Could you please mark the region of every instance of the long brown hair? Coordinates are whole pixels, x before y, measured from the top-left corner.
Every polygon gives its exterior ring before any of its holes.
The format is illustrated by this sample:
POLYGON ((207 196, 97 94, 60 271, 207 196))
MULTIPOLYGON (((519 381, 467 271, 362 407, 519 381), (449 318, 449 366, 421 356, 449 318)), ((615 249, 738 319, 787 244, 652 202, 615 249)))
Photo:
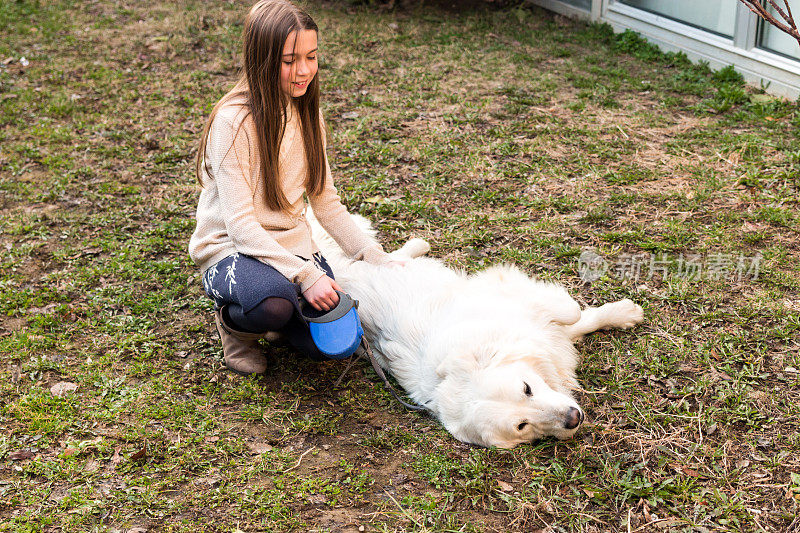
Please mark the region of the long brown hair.
MULTIPOLYGON (((283 49, 287 38, 294 31, 311 30, 318 32, 318 26, 307 13, 287 0, 261 0, 252 6, 244 21, 242 70, 235 86, 214 107, 204 127, 199 146, 196 164, 197 178, 202 187, 202 169, 209 170, 206 162, 206 146, 211 125, 218 111, 223 104, 234 98, 245 98, 246 116, 251 115, 254 124, 258 150, 261 175, 265 181, 266 203, 270 209, 284 211, 290 206, 278 182, 279 171, 278 166, 280 144, 284 134, 287 120, 286 107, 292 103, 280 88, 280 73, 283 49)), ((307 192, 313 196, 323 191, 325 175, 324 151, 319 110, 319 85, 317 73, 308 85, 304 95, 292 99, 300 122, 308 170, 306 185, 307 192)))

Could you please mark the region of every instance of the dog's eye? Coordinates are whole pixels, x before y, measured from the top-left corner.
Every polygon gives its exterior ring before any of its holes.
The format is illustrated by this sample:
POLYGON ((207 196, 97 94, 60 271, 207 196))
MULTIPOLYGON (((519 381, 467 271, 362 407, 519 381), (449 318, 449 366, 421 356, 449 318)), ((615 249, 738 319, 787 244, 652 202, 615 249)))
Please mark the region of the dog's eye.
POLYGON ((530 385, 526 382, 524 382, 524 392, 526 396, 530 396, 532 395, 532 391, 530 385))
POLYGON ((521 422, 517 427, 518 431, 522 431, 525 427, 527 424, 527 422, 521 422))

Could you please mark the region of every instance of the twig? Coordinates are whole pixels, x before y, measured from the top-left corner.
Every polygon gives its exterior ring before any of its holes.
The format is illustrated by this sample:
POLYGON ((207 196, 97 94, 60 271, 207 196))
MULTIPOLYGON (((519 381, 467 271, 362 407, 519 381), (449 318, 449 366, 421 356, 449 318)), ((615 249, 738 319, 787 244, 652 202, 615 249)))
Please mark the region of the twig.
POLYGON ((405 510, 389 492, 385 488, 384 491, 386 494, 398 508, 404 516, 413 522, 417 527, 422 529, 424 532, 428 530, 414 518, 409 512, 405 510))
POLYGON ((759 0, 739 0, 743 3, 754 13, 770 24, 797 40, 800 45, 800 33, 794 20, 789 4, 788 0, 783 0, 786 12, 779 6, 776 0, 767 0, 784 21, 780 21, 768 11, 767 7, 759 0))
POLYGON ((358 353, 355 357, 350 357, 347 365, 339 377, 336 381, 333 386, 334 389, 337 389, 340 385, 342 381, 345 376, 349 371, 355 362, 361 359, 362 354, 358 353))
POLYGON ((605 394, 608 392, 608 388, 606 387, 593 391, 589 391, 579 386, 575 387, 572 387, 570 390, 584 394, 589 395, 594 395, 605 394))
POLYGON ((604 525, 608 525, 608 523, 598 518, 588 514, 580 512, 576 512, 577 516, 581 516, 591 520, 604 525))
POLYGON ((751 516, 756 525, 758 526, 760 530, 765 532, 767 531, 760 523, 757 519, 756 517, 756 513, 754 512, 750 514, 752 515, 751 516))
POLYGON ((631 533, 636 533, 645 529, 655 524, 669 520, 671 520, 668 518, 662 518, 664 519, 660 519, 654 520, 643 525, 632 531, 631 533))
POLYGON ((298 467, 305 456, 306 455, 313 450, 316 449, 316 446, 313 446, 301 454, 296 464, 290 468, 287 469, 283 471, 284 474, 298 467))
POLYGON ((699 437, 698 447, 701 447, 703 443, 703 435, 701 418, 702 412, 702 403, 700 403, 697 416, 697 423, 698 427, 699 437))

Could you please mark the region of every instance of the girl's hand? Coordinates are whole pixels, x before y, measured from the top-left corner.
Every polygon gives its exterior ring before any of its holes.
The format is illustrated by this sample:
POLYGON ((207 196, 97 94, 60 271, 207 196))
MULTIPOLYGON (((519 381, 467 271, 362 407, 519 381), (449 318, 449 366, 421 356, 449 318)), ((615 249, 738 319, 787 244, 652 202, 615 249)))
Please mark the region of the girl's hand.
POLYGON ((404 267, 407 265, 408 261, 404 259, 394 259, 386 263, 387 266, 392 267, 404 267))
POLYGON ((319 311, 328 311, 337 305, 339 300, 339 296, 336 292, 336 290, 342 291, 341 287, 332 279, 327 275, 320 278, 310 287, 302 293, 304 297, 311 305, 315 309, 319 311))

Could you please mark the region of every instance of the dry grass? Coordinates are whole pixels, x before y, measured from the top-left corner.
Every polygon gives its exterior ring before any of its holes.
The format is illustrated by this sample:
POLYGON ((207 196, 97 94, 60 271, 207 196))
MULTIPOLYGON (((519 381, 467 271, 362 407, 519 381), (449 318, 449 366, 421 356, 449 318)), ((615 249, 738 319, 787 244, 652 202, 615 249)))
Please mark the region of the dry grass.
POLYGON ((470 272, 503 260, 562 283, 587 305, 630 296, 646 308, 647 323, 633 332, 594 334, 581 347, 580 400, 588 415, 587 425, 572 442, 543 441, 511 451, 479 449, 456 442, 431 419, 402 411, 366 366, 356 367, 334 391, 342 366, 301 361, 283 345, 270 346, 275 365, 263 379, 240 379, 222 371, 209 308, 186 252, 197 195, 191 171, 195 142, 210 107, 234 80, 243 2, 73 3, 18 1, 0 8, 0 91, 0 531, 289 531, 612 531, 795 531, 800 484, 799 374, 798 194, 800 113, 795 103, 760 100, 729 72, 715 75, 676 56, 664 56, 634 37, 525 9, 443 11, 435 6, 375 10, 338 3, 309 5, 321 28, 324 113, 332 132, 331 163, 347 205, 374 220, 388 249, 414 235, 429 239, 436 255, 470 272), (577 259, 589 247, 613 263, 637 255, 672 259, 668 273, 631 279, 610 272, 591 284, 579 279, 577 259), (693 254, 708 264, 716 253, 730 258, 763 256, 758 277, 681 278, 677 258, 693 254), (58 381, 78 387, 62 397, 50 392, 58 381))

